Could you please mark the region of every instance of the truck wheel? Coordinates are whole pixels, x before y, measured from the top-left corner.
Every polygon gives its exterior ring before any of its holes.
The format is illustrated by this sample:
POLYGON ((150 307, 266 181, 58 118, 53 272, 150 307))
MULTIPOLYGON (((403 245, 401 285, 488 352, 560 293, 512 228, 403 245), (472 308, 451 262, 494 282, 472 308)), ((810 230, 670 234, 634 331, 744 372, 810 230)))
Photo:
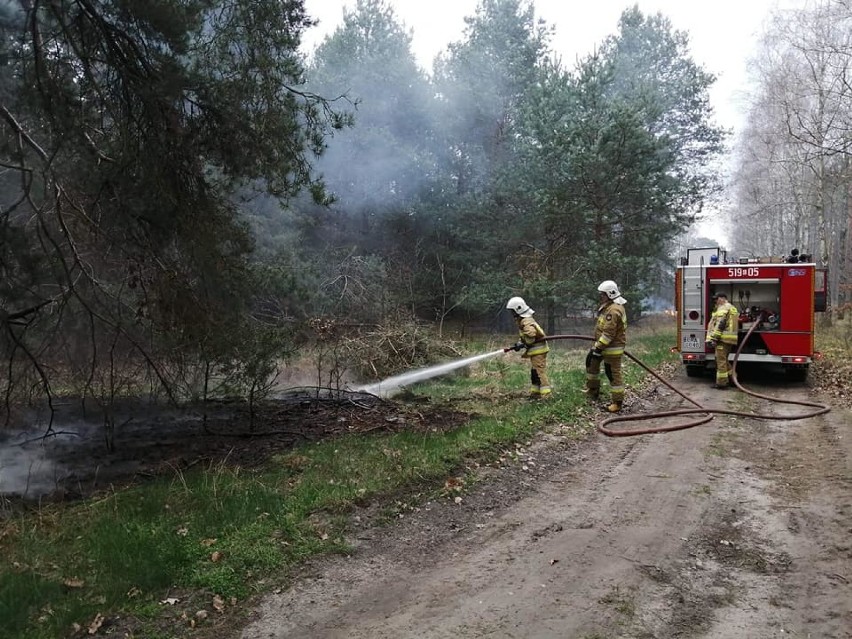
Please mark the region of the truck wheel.
POLYGON ((808 373, 809 369, 808 366, 804 366, 800 367, 786 367, 785 372, 786 380, 794 382, 804 382, 807 378, 808 373))
POLYGON ((702 377, 704 373, 704 367, 702 366, 686 365, 686 373, 688 377, 702 377))

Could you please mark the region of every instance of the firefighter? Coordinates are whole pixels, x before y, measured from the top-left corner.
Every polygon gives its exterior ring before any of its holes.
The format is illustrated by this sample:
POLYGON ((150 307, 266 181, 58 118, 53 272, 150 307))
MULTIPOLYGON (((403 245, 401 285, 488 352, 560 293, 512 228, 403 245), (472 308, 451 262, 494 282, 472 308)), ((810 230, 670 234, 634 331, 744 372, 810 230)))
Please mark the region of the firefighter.
POLYGON ((627 321, 624 306, 627 302, 621 295, 617 285, 614 281, 608 280, 598 285, 599 300, 593 345, 586 358, 586 387, 585 391, 590 399, 597 400, 600 393, 600 371, 602 362, 610 384, 611 402, 606 409, 611 413, 619 412, 622 408, 624 396, 624 385, 622 373, 622 360, 626 344, 626 333, 627 321))
POLYGON ((530 399, 546 399, 550 397, 552 390, 546 370, 546 361, 549 350, 544 331, 532 316, 534 312, 521 297, 513 297, 508 300, 506 308, 510 310, 517 323, 519 331, 519 341, 512 347, 516 352, 525 349, 522 357, 530 359, 530 399))
POLYGON ((706 342, 715 350, 716 372, 715 389, 726 389, 733 384, 730 375, 728 357, 733 347, 737 344, 739 320, 739 314, 736 308, 729 303, 726 293, 718 292, 713 295, 716 305, 708 324, 706 342))

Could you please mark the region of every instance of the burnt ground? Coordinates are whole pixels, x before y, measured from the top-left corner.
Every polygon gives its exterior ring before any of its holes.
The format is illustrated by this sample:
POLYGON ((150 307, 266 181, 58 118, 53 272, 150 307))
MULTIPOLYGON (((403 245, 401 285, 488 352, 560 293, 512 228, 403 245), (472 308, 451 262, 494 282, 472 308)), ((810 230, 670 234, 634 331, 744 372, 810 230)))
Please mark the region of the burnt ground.
POLYGON ((177 410, 166 407, 141 404, 118 406, 114 418, 115 427, 109 447, 106 441, 102 414, 91 408, 84 414, 76 402, 59 407, 50 428, 31 428, 24 431, 0 431, 0 492, 10 501, 63 500, 87 497, 97 492, 199 465, 225 463, 247 468, 260 466, 271 456, 304 443, 354 433, 403 430, 409 431, 426 430, 433 432, 454 428, 470 419, 469 415, 415 401, 387 401, 362 393, 320 391, 304 388, 285 391, 279 399, 262 402, 252 411, 242 402, 220 402, 177 410))

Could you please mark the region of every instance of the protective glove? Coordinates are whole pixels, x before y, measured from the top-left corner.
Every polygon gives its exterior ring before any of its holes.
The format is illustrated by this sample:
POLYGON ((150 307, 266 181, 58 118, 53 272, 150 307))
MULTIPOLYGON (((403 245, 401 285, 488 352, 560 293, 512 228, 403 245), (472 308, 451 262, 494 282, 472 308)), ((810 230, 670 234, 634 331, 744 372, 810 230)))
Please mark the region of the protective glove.
POLYGON ((602 351, 598 348, 592 348, 589 352, 589 356, 593 358, 600 359, 604 356, 603 355, 602 351))
POLYGON ((708 343, 711 348, 715 349, 717 344, 716 340, 711 339, 711 340, 708 341, 708 343))
POLYGON ((511 349, 517 352, 525 348, 526 346, 522 341, 518 341, 511 349))

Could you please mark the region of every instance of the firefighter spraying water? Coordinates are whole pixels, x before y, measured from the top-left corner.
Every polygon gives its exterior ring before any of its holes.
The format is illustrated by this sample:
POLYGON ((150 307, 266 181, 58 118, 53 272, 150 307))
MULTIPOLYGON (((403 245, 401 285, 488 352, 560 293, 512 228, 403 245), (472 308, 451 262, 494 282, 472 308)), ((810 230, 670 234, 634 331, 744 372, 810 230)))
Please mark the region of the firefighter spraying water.
POLYGON ((521 356, 530 361, 530 388, 529 393, 531 399, 546 399, 550 397, 552 389, 547 372, 547 354, 550 350, 545 337, 545 332, 533 317, 534 311, 522 297, 513 297, 508 300, 506 307, 511 313, 517 324, 518 328, 519 339, 514 346, 503 350, 525 351, 521 356))
POLYGON ((530 391, 531 397, 540 398, 550 396, 551 388, 546 369, 546 356, 549 349, 544 338, 544 332, 532 316, 534 312, 521 297, 512 297, 505 307, 511 311, 518 324, 519 330, 519 341, 512 346, 450 362, 421 369, 391 377, 376 383, 359 387, 354 390, 385 398, 393 396, 409 385, 437 377, 506 352, 524 350, 522 357, 530 359, 531 386, 530 391))

